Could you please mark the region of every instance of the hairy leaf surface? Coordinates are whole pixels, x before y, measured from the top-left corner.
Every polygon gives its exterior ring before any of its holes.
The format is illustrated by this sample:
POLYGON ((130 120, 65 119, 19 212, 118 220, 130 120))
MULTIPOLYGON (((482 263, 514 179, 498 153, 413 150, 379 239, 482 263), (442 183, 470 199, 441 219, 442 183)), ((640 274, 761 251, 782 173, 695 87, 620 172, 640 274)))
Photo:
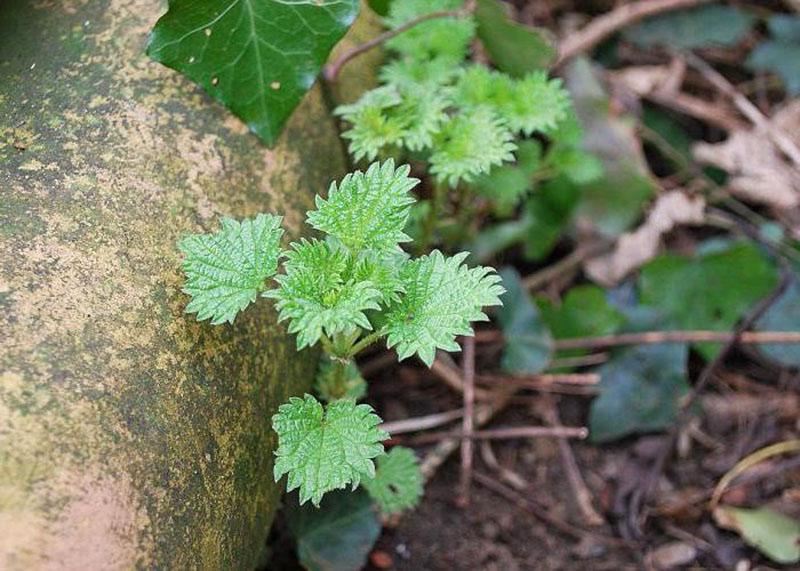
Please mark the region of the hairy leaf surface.
POLYGON ((423 480, 418 461, 412 449, 398 446, 391 449, 389 453, 377 458, 376 476, 372 479, 364 479, 363 486, 378 505, 383 513, 387 515, 392 515, 417 506, 422 496, 423 490, 423 480))

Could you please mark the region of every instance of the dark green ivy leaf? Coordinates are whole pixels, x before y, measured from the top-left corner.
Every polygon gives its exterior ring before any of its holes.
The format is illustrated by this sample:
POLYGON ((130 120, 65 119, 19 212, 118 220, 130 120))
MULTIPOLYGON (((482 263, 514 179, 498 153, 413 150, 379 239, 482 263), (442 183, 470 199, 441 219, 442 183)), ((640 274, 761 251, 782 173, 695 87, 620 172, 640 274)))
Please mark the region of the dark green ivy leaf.
MULTIPOLYGON (((639 284, 642 303, 661 310, 669 321, 671 326, 679 329, 729 331, 758 301, 769 293, 777 282, 777 273, 773 265, 756 246, 746 242, 734 243, 724 242, 707 247, 692 258, 669 253, 659 256, 647 264, 640 273, 639 284)), ((705 359, 712 359, 718 350, 719 343, 703 343, 696 346, 705 359)))
POLYGON ((623 351, 597 371, 601 374, 600 396, 592 402, 589 419, 591 439, 596 442, 607 442, 633 433, 665 430, 675 421, 681 400, 689 391, 685 368, 688 350, 686 344, 665 344, 661 345, 644 345, 623 351))
POLYGON ((507 267, 500 272, 506 292, 502 297, 503 305, 498 311, 498 316, 505 338, 505 345, 501 365, 504 371, 514 374, 534 374, 540 372, 546 368, 550 360, 552 349, 552 338, 548 329, 542 321, 538 310, 521 282, 519 274, 513 268, 507 267))
POLYGON ((690 49, 708 47, 722 47, 738 43, 754 24, 756 20, 753 16, 734 7, 713 4, 685 10, 680 10, 650 18, 626 31, 624 37, 642 47, 658 45, 681 49, 690 49))
POLYGON ((328 494, 317 509, 308 502, 301 507, 295 497, 287 502, 287 517, 290 528, 296 540, 298 556, 304 568, 310 571, 350 571, 361 568, 366 564, 367 557, 380 533, 381 525, 369 496, 361 489, 354 491, 339 491, 328 494))
POLYGON ((505 3, 498 0, 478 0, 475 15, 477 23, 477 33, 493 62, 499 69, 517 77, 538 69, 545 69, 555 60, 556 50, 547 30, 523 25, 509 18, 505 3))
POLYGON ((800 95, 800 17, 787 15, 775 15, 770 20, 768 25, 772 38, 758 45, 748 58, 747 65, 752 69, 773 71, 783 80, 789 93, 793 95, 800 95))
POLYGON ((282 0, 170 0, 168 12, 158 20, 152 32, 147 50, 149 57, 186 75, 235 114, 268 145, 274 144, 285 123, 306 92, 310 89, 334 45, 341 39, 356 17, 359 7, 359 0, 320 0, 316 2, 289 2, 282 0))

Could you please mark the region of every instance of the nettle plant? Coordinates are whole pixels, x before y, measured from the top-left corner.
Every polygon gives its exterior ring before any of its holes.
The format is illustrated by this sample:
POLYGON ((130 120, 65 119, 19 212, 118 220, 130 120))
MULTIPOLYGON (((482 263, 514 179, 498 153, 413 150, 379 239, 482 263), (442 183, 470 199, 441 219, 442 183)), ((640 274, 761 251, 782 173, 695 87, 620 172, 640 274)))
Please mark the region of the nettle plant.
MULTIPOLYGON (((335 111, 351 127, 342 134, 349 142, 349 151, 356 161, 390 157, 422 164, 432 179, 430 199, 419 204, 412 217, 419 221, 420 252, 436 241, 435 231, 444 227, 451 213, 450 233, 456 240, 449 240, 445 229, 442 237, 446 243, 466 242, 465 229, 476 229, 475 196, 486 197, 499 217, 509 217, 538 179, 551 178, 582 164, 598 163, 579 149, 580 131, 569 96, 559 79, 549 79, 546 71, 534 71, 518 79, 468 59, 477 28, 473 16, 465 12, 462 17, 433 19, 419 23, 389 40, 385 45, 397 55, 380 69, 381 86, 364 93, 355 103, 339 106, 335 111)), ((463 0, 406 0, 392 3, 386 22, 392 30, 432 12, 456 10, 464 5, 463 0)))
POLYGON ((409 177, 409 166, 396 167, 392 159, 349 174, 329 188, 327 199, 317 196, 315 210, 308 213, 307 223, 325 236, 292 242, 287 250, 281 249, 282 217, 266 213, 241 221, 224 218, 218 233, 190 235, 180 242, 187 279, 184 291, 193 297, 185 310, 213 324, 229 323, 260 296, 274 300, 281 321, 288 321, 288 331, 296 335, 297 350, 319 345, 323 354, 315 382, 316 397, 308 394, 281 405, 271 423, 279 438, 274 473, 276 481, 287 475, 287 490, 299 489, 300 502, 318 505, 325 492, 362 485, 387 515, 416 505, 421 495, 422 480, 413 451, 396 446, 386 455, 382 442, 390 436, 379 427, 381 420, 369 405, 356 403, 366 392, 366 384, 353 359, 365 348, 382 339, 402 359, 416 355, 430 367, 438 349, 458 351, 457 336, 472 335, 471 322, 488 319, 482 308, 500 304, 501 278, 490 268, 465 266, 466 252, 449 257, 438 251, 413 259, 399 247, 411 239, 404 231, 414 199, 410 192, 419 181, 409 177), (266 281, 274 277, 272 288, 266 281))

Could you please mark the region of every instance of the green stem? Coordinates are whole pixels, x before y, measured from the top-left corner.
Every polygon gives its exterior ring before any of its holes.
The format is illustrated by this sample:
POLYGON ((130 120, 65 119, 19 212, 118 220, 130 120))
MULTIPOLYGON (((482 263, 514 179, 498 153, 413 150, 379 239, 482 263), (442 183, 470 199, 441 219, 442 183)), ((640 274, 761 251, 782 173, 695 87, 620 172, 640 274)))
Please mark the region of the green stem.
POLYGON ((361 351, 373 343, 379 340, 387 332, 383 329, 380 329, 364 337, 359 341, 351 347, 348 353, 348 357, 353 358, 361 351))
POLYGON ((428 252, 433 244, 436 229, 441 213, 443 205, 447 192, 447 186, 443 183, 438 182, 434 184, 433 195, 429 201, 430 206, 427 219, 424 228, 422 239, 420 242, 419 253, 423 254, 428 252))

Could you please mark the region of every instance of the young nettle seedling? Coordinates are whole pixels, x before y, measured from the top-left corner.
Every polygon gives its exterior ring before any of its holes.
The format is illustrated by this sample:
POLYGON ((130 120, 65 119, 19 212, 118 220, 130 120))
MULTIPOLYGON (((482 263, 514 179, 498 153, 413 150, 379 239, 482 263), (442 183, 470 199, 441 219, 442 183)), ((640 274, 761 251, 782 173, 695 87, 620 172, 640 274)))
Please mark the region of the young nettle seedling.
POLYGON ((489 267, 468 268, 464 263, 467 252, 448 257, 439 252, 411 259, 399 246, 410 239, 404 232, 414 200, 410 192, 419 181, 409 177, 409 166, 395 167, 393 160, 372 164, 366 172, 356 171, 330 186, 327 199, 316 197, 316 210, 308 213, 308 224, 325 235, 325 239, 303 239, 281 250, 281 217, 265 213, 241 222, 224 218, 219 233, 187 236, 181 243, 187 280, 184 291, 193 297, 186 310, 215 324, 234 321, 237 314, 261 296, 274 299, 280 321, 288 321, 288 332, 295 334, 298 350, 319 344, 324 352, 315 384, 318 399, 308 394, 282 405, 271 421, 279 439, 274 474, 276 481, 287 474, 287 490, 299 489, 301 504, 310 499, 316 506, 327 491, 362 484, 386 514, 414 506, 421 495, 421 477, 412 451, 396 447, 386 456, 382 442, 389 435, 378 427, 381 420, 368 405, 356 403, 365 393, 365 382, 353 361, 357 353, 381 339, 403 359, 416 355, 430 367, 438 349, 457 351, 456 335, 472 335, 471 321, 487 320, 482 308, 500 304, 500 277, 489 267), (274 276, 274 287, 268 288, 267 280, 274 276))
MULTIPOLYGON (((602 174, 598 161, 580 149, 580 130, 569 95, 558 79, 551 79, 545 70, 534 71, 517 78, 469 60, 470 48, 476 36, 476 21, 466 10, 461 17, 439 18, 421 22, 386 42, 387 48, 396 55, 380 71, 381 86, 364 93, 356 102, 338 107, 336 111, 349 126, 342 136, 349 141, 349 151, 356 160, 409 157, 425 165, 431 177, 430 201, 420 202, 413 211, 420 252, 439 241, 450 245, 471 242, 479 228, 478 204, 489 202, 496 218, 509 218, 537 184, 562 175, 582 181, 602 174)), ((464 0, 405 0, 391 3, 385 24, 395 30, 429 13, 464 9, 464 0)))

